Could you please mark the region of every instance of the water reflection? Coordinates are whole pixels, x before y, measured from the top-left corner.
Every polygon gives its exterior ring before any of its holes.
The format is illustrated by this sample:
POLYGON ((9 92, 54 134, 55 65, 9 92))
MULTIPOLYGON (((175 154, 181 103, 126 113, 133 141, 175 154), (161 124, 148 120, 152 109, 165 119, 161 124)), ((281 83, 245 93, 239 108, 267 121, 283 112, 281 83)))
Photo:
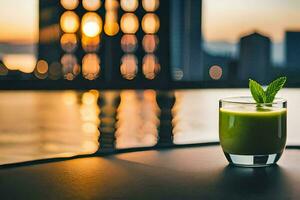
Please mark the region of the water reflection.
POLYGON ((101 93, 98 103, 99 106, 101 111, 99 116, 100 120, 100 124, 99 129, 100 133, 99 142, 100 147, 99 145, 100 150, 113 150, 115 147, 115 135, 116 129, 117 113, 117 109, 120 103, 120 97, 119 92, 110 91, 106 91, 106 92, 101 93))
MULTIPOLYGON (((138 90, 104 91, 91 90, 83 92, 68 91, 60 92, 0 92, 0 164, 25 161, 46 158, 71 156, 81 154, 89 154, 99 151, 112 151, 116 149, 139 147, 156 147, 169 146, 175 144, 184 144, 210 142, 218 141, 218 99, 222 97, 240 95, 247 95, 247 90, 192 90, 170 91, 138 90)), ((288 144, 299 144, 298 127, 297 117, 298 109, 290 109, 288 125, 289 127, 288 144)), ((299 94, 297 90, 283 90, 281 94, 288 99, 290 107, 297 108, 299 94)))
POLYGON ((118 119, 116 135, 116 148, 142 147, 143 146, 154 146, 157 142, 157 130, 158 120, 157 116, 158 108, 155 100, 156 92, 152 90, 147 90, 145 91, 136 92, 134 91, 122 91, 120 95, 121 95, 121 101, 120 105, 118 109, 118 119))

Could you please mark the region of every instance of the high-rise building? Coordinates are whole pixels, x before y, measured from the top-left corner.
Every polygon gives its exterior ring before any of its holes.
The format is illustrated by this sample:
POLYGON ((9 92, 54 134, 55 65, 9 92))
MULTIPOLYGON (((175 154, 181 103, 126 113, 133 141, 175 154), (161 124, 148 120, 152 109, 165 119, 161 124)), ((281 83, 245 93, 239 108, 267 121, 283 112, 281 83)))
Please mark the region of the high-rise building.
POLYGON ((286 61, 286 65, 288 69, 296 70, 300 70, 300 32, 292 31, 287 31, 285 35, 286 61))
POLYGON ((250 77, 260 82, 265 83, 268 71, 271 66, 271 42, 269 38, 259 33, 255 32, 241 38, 239 43, 240 47, 239 52, 239 67, 238 72, 240 80, 248 80, 250 77))
POLYGON ((203 75, 204 71, 202 65, 202 35, 201 31, 202 7, 202 0, 170 0, 171 8, 170 29, 171 45, 171 64, 173 68, 181 70, 183 74, 182 80, 191 81, 200 81, 203 79, 203 75))

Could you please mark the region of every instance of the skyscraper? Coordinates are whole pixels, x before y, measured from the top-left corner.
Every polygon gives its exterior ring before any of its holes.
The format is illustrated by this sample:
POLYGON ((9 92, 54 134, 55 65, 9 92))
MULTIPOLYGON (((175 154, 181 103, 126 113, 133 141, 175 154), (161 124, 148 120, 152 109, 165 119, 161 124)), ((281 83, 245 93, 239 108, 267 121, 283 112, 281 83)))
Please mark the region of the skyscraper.
POLYGON ((292 31, 287 31, 285 35, 285 40, 286 46, 285 44, 286 52, 286 65, 289 69, 298 70, 296 69, 300 70, 300 32, 292 31))
POLYGON ((269 69, 271 65, 271 42, 269 38, 259 33, 255 32, 241 38, 239 43, 240 47, 239 52, 239 67, 238 72, 240 80, 247 80, 251 78, 264 83, 266 82, 266 76, 269 69))
POLYGON ((201 51, 202 39, 201 26, 202 0, 173 0, 170 1, 171 7, 171 16, 170 21, 171 29, 170 33, 171 41, 171 61, 172 67, 182 70, 183 74, 183 80, 192 81, 196 80, 200 81, 203 77, 203 72, 201 55, 202 55, 201 51))

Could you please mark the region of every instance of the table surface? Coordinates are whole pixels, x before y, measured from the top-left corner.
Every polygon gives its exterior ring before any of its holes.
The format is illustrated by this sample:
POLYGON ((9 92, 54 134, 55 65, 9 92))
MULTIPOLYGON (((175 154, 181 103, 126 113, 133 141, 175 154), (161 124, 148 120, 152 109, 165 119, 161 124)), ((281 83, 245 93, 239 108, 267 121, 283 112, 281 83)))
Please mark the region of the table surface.
POLYGON ((0 169, 0 189, 1 199, 46 199, 170 199, 273 199, 300 199, 300 150, 286 150, 277 166, 262 168, 239 168, 229 166, 219 146, 211 146, 209 147, 196 147, 146 151, 120 154, 101 157, 88 157, 48 163, 6 168, 0 169))

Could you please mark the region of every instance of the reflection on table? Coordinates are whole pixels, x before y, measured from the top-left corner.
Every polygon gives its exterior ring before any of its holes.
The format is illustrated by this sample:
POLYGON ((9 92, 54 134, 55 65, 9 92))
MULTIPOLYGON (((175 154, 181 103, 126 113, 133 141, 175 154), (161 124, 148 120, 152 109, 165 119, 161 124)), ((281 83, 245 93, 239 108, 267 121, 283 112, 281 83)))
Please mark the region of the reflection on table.
MULTIPOLYGON (((101 91, 93 90, 85 92, 66 91, 58 92, 28 91, 24 92, 0 92, 0 164, 19 162, 38 159, 58 157, 67 157, 84 154, 91 154, 97 151, 112 151, 116 149, 120 149, 137 147, 168 146, 175 144, 186 144, 218 141, 218 99, 223 97, 230 96, 248 95, 248 90, 242 89, 215 89, 211 90, 193 90, 163 91, 145 90, 101 91)), ((300 97, 299 89, 287 89, 282 91, 280 95, 288 98, 288 144, 300 144, 300 138, 297 133, 297 103, 300 97)))

